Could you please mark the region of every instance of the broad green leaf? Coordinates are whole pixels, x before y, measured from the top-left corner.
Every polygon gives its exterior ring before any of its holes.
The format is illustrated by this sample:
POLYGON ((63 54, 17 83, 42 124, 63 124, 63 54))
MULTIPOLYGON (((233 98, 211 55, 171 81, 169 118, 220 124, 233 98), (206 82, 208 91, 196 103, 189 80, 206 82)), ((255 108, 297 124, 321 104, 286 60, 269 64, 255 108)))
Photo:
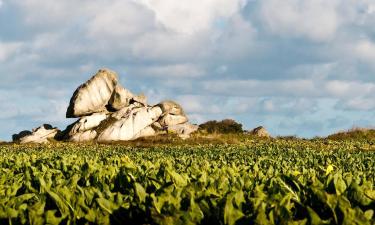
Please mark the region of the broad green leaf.
MULTIPOLYGON (((225 224, 232 225, 234 225, 236 222, 238 220, 244 216, 243 211, 242 213, 241 208, 237 208, 234 204, 235 202, 236 194, 232 193, 227 196, 224 211, 224 220, 225 224)), ((242 198, 240 197, 236 196, 238 197, 236 198, 242 198)), ((240 200, 241 202, 241 199, 240 200)))
POLYGON ((135 190, 136 194, 139 199, 141 203, 144 203, 146 199, 147 194, 145 190, 141 184, 137 183, 135 183, 134 186, 135 186, 135 190))

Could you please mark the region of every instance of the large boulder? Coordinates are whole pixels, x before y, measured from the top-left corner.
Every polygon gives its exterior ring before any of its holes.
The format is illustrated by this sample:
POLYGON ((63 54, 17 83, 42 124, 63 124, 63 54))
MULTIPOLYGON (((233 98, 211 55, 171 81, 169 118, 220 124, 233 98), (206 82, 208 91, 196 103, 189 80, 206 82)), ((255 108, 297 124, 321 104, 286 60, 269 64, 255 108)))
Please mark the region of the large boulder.
POLYGON ((144 94, 140 94, 140 95, 133 96, 132 101, 136 103, 142 104, 143 106, 147 106, 147 98, 144 94))
POLYGON ((249 132, 250 134, 258 137, 270 137, 270 135, 266 129, 262 126, 260 126, 255 128, 249 132))
POLYGON ((142 105, 137 103, 134 103, 117 111, 111 114, 111 117, 116 119, 119 120, 122 118, 126 118, 130 113, 134 113, 138 111, 143 107, 142 105))
POLYGON ((98 73, 85 83, 78 87, 78 88, 74 93, 70 101, 70 103, 66 113, 66 118, 73 118, 85 116, 97 112, 101 112, 106 111, 106 106, 108 103, 118 82, 118 76, 115 72, 105 69, 100 69, 98 73))
POLYGON ((161 107, 143 107, 141 108, 134 108, 125 114, 124 113, 124 117, 116 121, 110 125, 99 135, 98 140, 99 142, 118 141, 122 141, 133 140, 140 137, 140 132, 155 122, 159 118, 162 113, 161 107))
POLYGON ((164 101, 156 105, 161 108, 163 113, 161 117, 160 117, 158 121, 161 126, 167 128, 165 127, 181 124, 188 122, 188 119, 185 114, 181 106, 177 103, 173 101, 167 100, 169 101, 164 101))
POLYGON ((137 102, 144 106, 147 106, 147 98, 143 95, 136 96, 128 90, 124 88, 120 85, 118 84, 115 88, 110 99, 108 103, 111 109, 116 111, 128 106, 132 103, 137 102))
POLYGON ((12 141, 15 142, 19 142, 21 138, 28 136, 32 134, 32 132, 28 130, 24 130, 17 134, 13 134, 12 137, 12 141))
POLYGON ((105 113, 95 113, 89 116, 87 116, 81 117, 79 120, 74 123, 70 125, 62 132, 56 138, 56 139, 61 140, 66 140, 70 141, 77 142, 91 141, 95 139, 97 135, 97 133, 94 129, 98 127, 100 125, 102 121, 106 120, 109 116, 105 113))
POLYGON ((145 128, 141 130, 141 131, 134 135, 135 136, 131 139, 133 140, 138 139, 136 138, 147 137, 156 135, 156 131, 150 126, 149 126, 145 128))
POLYGON ((53 128, 52 126, 48 124, 45 124, 37 128, 33 129, 31 134, 20 138, 20 143, 24 144, 25 143, 47 143, 50 141, 47 139, 51 139, 55 138, 56 134, 58 134, 59 130, 57 128, 53 128))
POLYGON ((125 107, 130 105, 130 102, 134 95, 128 90, 119 85, 117 85, 114 90, 110 99, 108 103, 110 107, 114 110, 119 110, 125 107))
POLYGON ((77 133, 81 133, 99 126, 102 121, 106 119, 108 117, 106 113, 94 113, 94 114, 80 118, 73 126, 70 130, 69 133, 69 135, 73 135, 77 133))
POLYGON ((189 123, 183 123, 185 124, 180 124, 169 126, 168 127, 168 132, 176 133, 178 136, 184 139, 189 138, 191 133, 192 133, 197 131, 199 127, 198 125, 194 125, 189 123))
POLYGON ((163 114, 181 115, 185 115, 185 114, 182 108, 179 104, 175 102, 170 100, 165 100, 167 101, 163 101, 156 105, 159 106, 162 110, 163 114))
POLYGON ((97 136, 97 132, 94 130, 87 130, 82 132, 76 133, 70 136, 68 140, 74 142, 84 142, 93 141, 97 136))
POLYGON ((167 127, 175 125, 182 124, 188 122, 188 118, 184 115, 179 115, 167 114, 163 116, 157 121, 164 127, 167 127))

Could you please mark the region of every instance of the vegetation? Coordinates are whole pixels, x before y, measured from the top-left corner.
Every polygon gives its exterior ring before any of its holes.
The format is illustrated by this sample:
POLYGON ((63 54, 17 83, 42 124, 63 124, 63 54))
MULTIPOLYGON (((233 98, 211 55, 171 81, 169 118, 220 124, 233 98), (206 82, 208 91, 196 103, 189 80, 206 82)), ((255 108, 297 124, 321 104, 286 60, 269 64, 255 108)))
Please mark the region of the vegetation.
POLYGON ((262 139, 252 139, 240 136, 241 142, 232 144, 206 144, 186 145, 171 138, 173 145, 161 144, 157 146, 137 146, 136 141, 128 144, 98 145, 93 144, 81 145, 56 143, 49 145, 0 145, 0 224, 172 224, 374 224, 375 192, 375 155, 373 142, 349 140, 341 141, 324 140, 262 139))
POLYGON ((234 120, 230 119, 225 119, 221 121, 217 121, 215 120, 206 122, 200 125, 199 126, 200 130, 206 131, 208 133, 219 133, 223 134, 234 133, 243 133, 243 131, 242 124, 238 123, 234 120))
POLYGON ((339 132, 328 136, 328 139, 337 140, 345 140, 349 139, 356 140, 375 140, 375 131, 374 129, 362 128, 352 128, 351 130, 339 132))

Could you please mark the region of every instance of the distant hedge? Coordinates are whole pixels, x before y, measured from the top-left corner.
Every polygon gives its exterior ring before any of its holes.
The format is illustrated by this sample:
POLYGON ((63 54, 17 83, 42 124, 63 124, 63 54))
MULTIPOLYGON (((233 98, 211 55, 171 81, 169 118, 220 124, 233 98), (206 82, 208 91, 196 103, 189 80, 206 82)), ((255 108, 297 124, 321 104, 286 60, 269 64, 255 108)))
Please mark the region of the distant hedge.
POLYGON ((225 134, 230 133, 243 133, 242 124, 239 123, 232 119, 225 119, 221 121, 211 120, 213 121, 208 121, 204 123, 199 125, 199 129, 205 131, 209 133, 221 133, 225 134))

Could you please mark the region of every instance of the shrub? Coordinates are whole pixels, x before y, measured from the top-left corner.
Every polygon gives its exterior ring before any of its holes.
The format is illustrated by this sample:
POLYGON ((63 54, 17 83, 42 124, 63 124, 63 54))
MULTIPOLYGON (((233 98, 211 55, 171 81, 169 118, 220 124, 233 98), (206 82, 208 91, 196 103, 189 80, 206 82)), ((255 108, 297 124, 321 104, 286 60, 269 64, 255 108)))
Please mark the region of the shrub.
POLYGON ((206 131, 208 133, 221 133, 225 134, 232 133, 243 133, 242 124, 238 123, 234 120, 230 119, 225 119, 221 121, 211 120, 213 121, 208 121, 200 125, 199 124, 199 129, 202 130, 206 131))

